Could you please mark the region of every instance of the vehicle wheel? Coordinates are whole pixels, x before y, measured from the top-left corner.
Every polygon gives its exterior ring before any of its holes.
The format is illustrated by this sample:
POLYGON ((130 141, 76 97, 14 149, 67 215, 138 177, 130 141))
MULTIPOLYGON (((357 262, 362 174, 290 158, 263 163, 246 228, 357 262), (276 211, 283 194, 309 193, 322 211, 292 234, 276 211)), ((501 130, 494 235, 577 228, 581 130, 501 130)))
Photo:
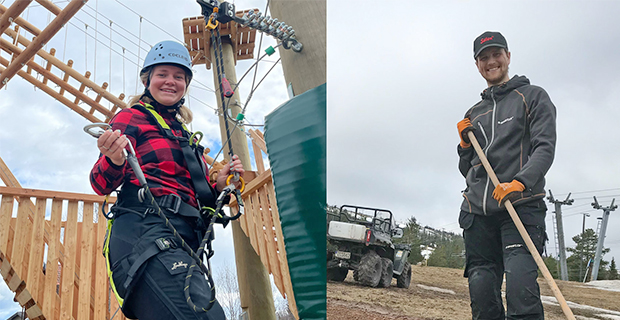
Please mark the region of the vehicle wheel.
POLYGON ((380 280, 379 285, 379 287, 382 287, 386 288, 391 286, 391 283, 393 275, 393 263, 390 259, 386 258, 381 258, 382 262, 382 271, 380 280))
POLYGON ((358 269, 354 271, 354 279, 364 285, 372 287, 377 287, 378 284, 381 277, 382 267, 382 262, 380 256, 374 251, 368 251, 361 259, 358 269))
POLYGON ((339 282, 343 282, 347 276, 349 271, 348 268, 343 268, 335 267, 337 268, 333 268, 327 269, 327 279, 339 282))
POLYGON ((405 262, 402 273, 396 278, 397 280, 397 286, 400 288, 409 288, 411 279, 411 266, 409 262, 405 262))

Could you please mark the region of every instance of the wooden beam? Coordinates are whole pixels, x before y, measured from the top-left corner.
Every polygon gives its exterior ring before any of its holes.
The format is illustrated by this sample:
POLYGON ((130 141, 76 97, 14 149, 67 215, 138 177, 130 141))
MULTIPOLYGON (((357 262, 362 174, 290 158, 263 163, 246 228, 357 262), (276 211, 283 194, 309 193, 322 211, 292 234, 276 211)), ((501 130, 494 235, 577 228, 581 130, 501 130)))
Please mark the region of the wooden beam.
MULTIPOLYGON (((109 92, 103 89, 98 85, 94 82, 90 80, 74 69, 70 67, 60 60, 51 55, 44 50, 39 50, 38 55, 48 61, 52 62, 52 64, 86 86, 91 88, 95 92, 102 95, 106 99, 122 109, 126 108, 126 103, 119 99, 115 96, 109 92)), ((25 38, 24 36, 19 36, 18 40, 21 45, 28 46, 32 43, 25 38)), ((12 30, 7 30, 7 35, 13 36, 17 34, 12 30)))
MULTIPOLYGON (((62 81, 68 84, 69 74, 65 72, 62 81)), ((67 66, 71 68, 73 65, 73 60, 69 60, 67 64, 67 66)), ((61 85, 61 89, 59 93, 61 95, 63 95, 65 91, 64 86, 61 85)))
MULTIPOLYGON (((16 24, 25 29, 36 37, 37 36, 42 32, 36 27, 24 19, 20 17, 18 17, 12 21, 16 23, 16 24)), ((4 14, 8 9, 0 4, 0 14, 4 14)), ((2 30, 3 32, 6 30, 2 30)))
POLYGON ((0 18, 0 34, 4 32, 8 28, 9 28, 12 22, 14 22, 32 1, 33 0, 24 0, 20 1, 15 1, 7 10, 3 12, 2 16, 0 18))
MULTIPOLYGON (((81 93, 83 93, 86 87, 86 85, 83 81, 79 89, 80 94, 81 93)), ((85 75, 84 73, 84 78, 88 80, 91 74, 90 71, 86 71, 85 75)), ((80 100, 77 96, 73 104, 78 104, 80 100)))
MULTIPOLYGON (((94 117, 93 110, 89 112, 83 111, 77 104, 80 100, 85 102, 90 106, 103 114, 108 119, 112 117, 115 114, 99 103, 101 99, 101 95, 97 96, 98 100, 93 100, 86 94, 82 91, 86 88, 83 83, 79 91, 67 82, 69 76, 66 72, 63 80, 53 74, 50 70, 51 66, 49 60, 46 69, 36 63, 36 62, 32 60, 28 63, 28 67, 33 69, 44 76, 44 81, 41 83, 32 83, 36 86, 40 88, 58 100, 64 98, 63 94, 65 90, 67 91, 76 97, 75 101, 69 107, 88 119, 94 122, 102 122, 104 120, 94 117), (56 93, 56 91, 47 87, 45 83, 48 79, 55 83, 61 87, 60 93, 56 93)), ((8 41, 0 38, 0 48, 4 48, 8 51, 18 53, 22 50, 15 46, 8 41)), ((0 63, 7 65, 7 63, 4 58, 0 57, 0 63)), ((86 79, 90 76, 89 72, 86 73, 86 79)), ((70 60, 68 66, 70 66, 74 63, 70 60)), ((107 84, 104 84, 103 90, 107 88, 107 84)), ((53 48, 51 52, 56 52, 53 48)))
MULTIPOLYGON (((66 98, 60 95, 52 89, 44 85, 34 77, 22 70, 18 70, 18 74, 27 81, 34 85, 38 87, 43 91, 55 98, 59 101, 75 111, 93 123, 102 121, 81 108, 66 98)), ((0 72, 4 72, 5 68, 0 66, 0 72)), ((4 61, 3 57, 0 61, 4 61)))
POLYGON ((62 27, 88 0, 72 0, 62 12, 42 31, 40 35, 35 38, 26 48, 0 75, 0 89, 24 66, 25 66, 28 61, 34 57, 37 53, 62 27))
POLYGON ((61 13, 62 9, 61 9, 51 2, 52 1, 46 0, 36 0, 37 3, 44 7, 55 15, 57 16, 61 13))
POLYGON ((0 156, 0 178, 4 183, 6 186, 11 187, 21 187, 19 183, 6 164, 0 156))
MULTIPOLYGON (((51 71, 52 63, 51 65, 50 61, 47 61, 45 69, 46 70, 47 70, 49 74, 51 71)), ((49 78, 45 75, 44 74, 42 83, 45 85, 47 85, 48 79, 49 78)), ((50 51, 50 55, 55 56, 56 51, 53 47, 50 51)), ((31 62, 34 62, 32 59, 31 62)), ((29 64, 30 66, 30 63, 29 64)))
MULTIPOLYGON (((261 132, 257 130, 251 129, 250 128, 249 132, 253 143, 257 144, 261 151, 267 153, 267 150, 265 141, 261 132)), ((257 157, 256 154, 255 157, 257 157)))
MULTIPOLYGON (((249 183, 247 183, 244 191, 241 195, 244 197, 254 192, 260 188, 265 184, 271 182, 272 180, 271 170, 267 168, 264 172, 260 174, 249 183)), ((232 206, 236 205, 236 198, 232 196, 228 206, 232 206)), ((1 194, 2 187, 0 187, 0 192, 1 194)))

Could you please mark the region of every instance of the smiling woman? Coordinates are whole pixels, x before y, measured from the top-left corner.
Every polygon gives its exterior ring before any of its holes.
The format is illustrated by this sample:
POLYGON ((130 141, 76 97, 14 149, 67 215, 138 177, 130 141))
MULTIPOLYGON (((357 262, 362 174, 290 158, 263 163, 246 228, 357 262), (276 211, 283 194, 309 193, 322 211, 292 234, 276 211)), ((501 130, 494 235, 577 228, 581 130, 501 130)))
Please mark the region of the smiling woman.
POLYGON ((163 105, 167 106, 171 106, 181 99, 184 96, 186 88, 186 72, 182 69, 173 65, 158 65, 153 68, 150 89, 154 99, 158 101, 163 105))
POLYGON ((210 274, 205 278, 202 268, 193 268, 205 245, 205 239, 211 239, 211 214, 224 197, 220 195, 228 184, 225 179, 233 172, 244 173, 243 165, 236 155, 220 170, 215 182, 211 184, 203 153, 204 149, 185 125, 193 120, 191 112, 184 104, 184 95, 193 75, 189 53, 180 42, 162 41, 154 46, 147 55, 139 77, 145 86, 144 92, 130 100, 130 108, 123 109, 110 120, 111 129, 102 133, 97 142, 101 154, 91 173, 90 180, 95 193, 106 195, 120 187, 119 199, 111 209, 109 220, 114 221, 108 228, 108 236, 104 249, 111 283, 123 312, 128 318, 151 319, 226 319, 222 308, 214 296, 214 285, 210 274), (123 151, 130 142, 133 158, 129 159, 123 151), (153 199, 157 206, 144 198, 153 199), (160 219, 165 215, 165 223, 160 219))

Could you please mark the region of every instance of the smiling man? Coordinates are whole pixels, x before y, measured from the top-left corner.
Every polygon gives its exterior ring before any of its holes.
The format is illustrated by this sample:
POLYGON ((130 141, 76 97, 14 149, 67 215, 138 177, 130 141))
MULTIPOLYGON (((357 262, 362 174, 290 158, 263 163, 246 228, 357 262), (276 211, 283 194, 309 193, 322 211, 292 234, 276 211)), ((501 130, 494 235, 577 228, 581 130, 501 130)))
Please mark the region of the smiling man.
POLYGON ((468 278, 473 319, 545 319, 537 281, 537 266, 504 205, 506 199, 511 201, 540 254, 546 239, 545 224, 546 206, 544 202, 545 175, 553 162, 556 139, 556 109, 545 90, 531 84, 525 76, 515 76, 510 78, 508 74, 511 58, 506 39, 498 32, 485 32, 474 40, 474 59, 479 72, 488 84, 481 94, 482 99, 467 111, 464 118, 457 125, 461 141, 457 148, 459 156, 459 170, 466 179, 467 188, 463 192, 463 200, 460 210, 459 222, 464 234, 466 257, 466 266, 464 276, 468 278), (473 131, 500 181, 496 188, 491 182, 467 136, 467 131, 473 131), (506 277, 506 292, 507 310, 503 309, 501 290, 504 273, 506 277))

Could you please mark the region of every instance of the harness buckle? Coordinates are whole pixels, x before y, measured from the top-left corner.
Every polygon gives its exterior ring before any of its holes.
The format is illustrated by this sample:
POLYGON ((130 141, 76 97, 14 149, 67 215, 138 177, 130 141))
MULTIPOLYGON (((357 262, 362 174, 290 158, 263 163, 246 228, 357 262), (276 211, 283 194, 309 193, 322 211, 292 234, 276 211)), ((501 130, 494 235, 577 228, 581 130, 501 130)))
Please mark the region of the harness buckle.
POLYGON ((171 194, 161 197, 161 199, 159 205, 167 210, 168 210, 173 213, 176 214, 178 213, 182 202, 182 200, 177 194, 171 193, 171 194))
POLYGON ((172 247, 172 243, 167 239, 163 238, 159 238, 155 240, 155 242, 159 249, 162 251, 170 249, 172 247))

